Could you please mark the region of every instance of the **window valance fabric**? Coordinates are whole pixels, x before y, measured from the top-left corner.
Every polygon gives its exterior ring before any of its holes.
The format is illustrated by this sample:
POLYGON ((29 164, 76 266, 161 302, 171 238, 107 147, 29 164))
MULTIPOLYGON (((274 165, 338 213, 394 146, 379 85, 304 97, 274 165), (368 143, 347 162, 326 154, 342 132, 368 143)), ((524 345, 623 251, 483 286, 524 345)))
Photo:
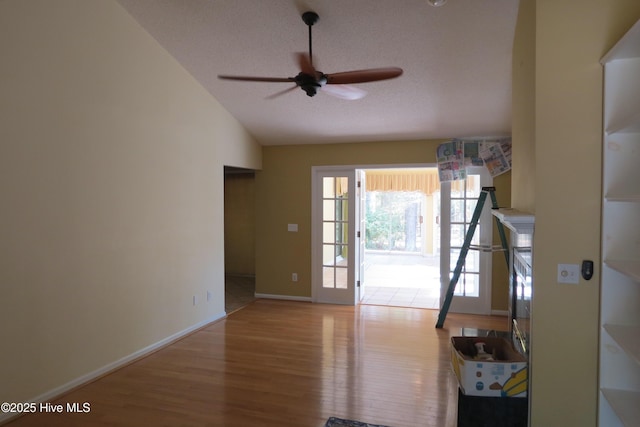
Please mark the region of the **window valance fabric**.
POLYGON ((375 170, 366 170, 366 191, 419 191, 429 195, 439 190, 440 186, 437 169, 379 169, 375 170))
MULTIPOLYGON (((440 190, 440 183, 437 168, 404 169, 369 169, 365 171, 366 175, 366 191, 418 191, 423 193, 429 195, 440 190)), ((462 189, 463 181, 452 181, 452 190, 458 190, 462 189)), ((475 176, 470 176, 466 178, 472 186, 476 178, 475 176)))

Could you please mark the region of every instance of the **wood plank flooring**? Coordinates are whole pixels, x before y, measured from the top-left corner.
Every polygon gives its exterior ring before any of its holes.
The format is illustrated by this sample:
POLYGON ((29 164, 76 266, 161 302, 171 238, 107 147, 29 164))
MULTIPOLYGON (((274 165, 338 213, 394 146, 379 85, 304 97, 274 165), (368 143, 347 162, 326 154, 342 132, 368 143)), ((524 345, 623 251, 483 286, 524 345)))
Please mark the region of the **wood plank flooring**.
POLYGON ((430 426, 444 427, 456 425, 457 384, 449 362, 449 337, 461 335, 461 328, 507 330, 507 318, 449 314, 443 329, 435 329, 438 312, 433 310, 365 305, 354 307, 271 300, 257 301, 153 354, 57 399, 54 403, 89 402, 90 413, 30 414, 9 423, 9 427, 44 426, 280 426, 321 427, 329 416, 333 416, 398 427, 430 426))

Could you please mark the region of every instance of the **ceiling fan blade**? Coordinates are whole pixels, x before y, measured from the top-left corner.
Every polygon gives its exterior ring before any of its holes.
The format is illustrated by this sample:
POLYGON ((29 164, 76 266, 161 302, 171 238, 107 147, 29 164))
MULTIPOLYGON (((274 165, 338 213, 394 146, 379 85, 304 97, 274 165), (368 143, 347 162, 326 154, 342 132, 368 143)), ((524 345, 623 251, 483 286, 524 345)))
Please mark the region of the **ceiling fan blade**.
POLYGON ((311 76, 316 76, 316 71, 312 64, 310 57, 305 53, 297 53, 296 55, 298 62, 298 64, 300 71, 311 76))
POLYGON ((298 88, 298 86, 297 85, 275 93, 265 98, 266 99, 270 100, 276 98, 294 90, 298 88))
POLYGON ((218 75, 218 78, 228 80, 248 81, 261 82, 295 82, 295 79, 291 77, 287 78, 282 78, 260 77, 240 76, 222 75, 218 75))
POLYGON ((350 100, 357 100, 362 98, 367 95, 367 92, 359 88, 353 86, 347 85, 342 85, 338 84, 336 85, 328 85, 322 86, 321 90, 325 93, 341 99, 350 100))
POLYGON ((360 83, 383 80, 394 78, 400 76, 403 72, 402 68, 394 67, 389 67, 385 68, 369 69, 328 74, 326 75, 327 79, 327 84, 349 84, 360 83))

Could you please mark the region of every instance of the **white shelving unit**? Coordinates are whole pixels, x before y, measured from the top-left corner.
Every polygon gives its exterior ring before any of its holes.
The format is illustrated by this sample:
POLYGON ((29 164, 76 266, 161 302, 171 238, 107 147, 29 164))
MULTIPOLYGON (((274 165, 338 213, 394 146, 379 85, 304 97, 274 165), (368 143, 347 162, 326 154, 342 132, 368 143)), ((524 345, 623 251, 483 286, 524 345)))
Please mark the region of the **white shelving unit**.
POLYGON ((602 266, 599 361, 600 365, 599 425, 603 427, 637 426, 640 419, 640 20, 627 33, 601 60, 604 67, 604 120, 603 155, 602 266))
POLYGON ((535 218, 533 214, 510 208, 500 208, 498 209, 493 209, 492 214, 497 218, 508 228, 512 231, 518 234, 528 235, 532 235, 534 230, 535 218))

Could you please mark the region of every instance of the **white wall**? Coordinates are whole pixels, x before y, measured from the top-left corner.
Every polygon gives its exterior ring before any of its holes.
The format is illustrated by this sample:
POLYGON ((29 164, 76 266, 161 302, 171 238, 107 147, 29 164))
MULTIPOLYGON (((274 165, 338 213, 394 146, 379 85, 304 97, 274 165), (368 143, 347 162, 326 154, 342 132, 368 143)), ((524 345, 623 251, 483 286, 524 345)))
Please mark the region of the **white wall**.
POLYGON ((260 169, 262 152, 253 138, 113 0, 4 0, 0 2, 0 259, 0 401, 22 401, 40 396, 183 330, 224 315, 223 164, 260 169), (206 291, 212 291, 212 301, 206 302, 206 291))

